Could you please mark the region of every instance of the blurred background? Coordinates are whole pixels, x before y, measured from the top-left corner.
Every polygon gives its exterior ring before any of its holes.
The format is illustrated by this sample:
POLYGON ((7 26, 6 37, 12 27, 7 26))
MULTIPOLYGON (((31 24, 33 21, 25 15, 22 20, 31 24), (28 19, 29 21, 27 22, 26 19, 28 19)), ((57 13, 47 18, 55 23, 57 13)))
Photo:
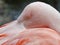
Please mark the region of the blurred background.
POLYGON ((21 13, 25 7, 27 5, 32 2, 39 1, 44 2, 49 4, 55 8, 60 12, 60 0, 0 0, 0 26, 6 23, 8 23, 14 20, 16 20, 21 13))

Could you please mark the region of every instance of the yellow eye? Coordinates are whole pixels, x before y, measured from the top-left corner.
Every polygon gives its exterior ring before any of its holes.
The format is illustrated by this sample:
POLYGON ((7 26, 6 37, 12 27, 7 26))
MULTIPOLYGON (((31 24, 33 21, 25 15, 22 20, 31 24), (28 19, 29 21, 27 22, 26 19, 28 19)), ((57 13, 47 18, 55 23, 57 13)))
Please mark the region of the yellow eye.
POLYGON ((28 20, 31 19, 32 15, 26 15, 22 18, 24 18, 24 20, 28 20))

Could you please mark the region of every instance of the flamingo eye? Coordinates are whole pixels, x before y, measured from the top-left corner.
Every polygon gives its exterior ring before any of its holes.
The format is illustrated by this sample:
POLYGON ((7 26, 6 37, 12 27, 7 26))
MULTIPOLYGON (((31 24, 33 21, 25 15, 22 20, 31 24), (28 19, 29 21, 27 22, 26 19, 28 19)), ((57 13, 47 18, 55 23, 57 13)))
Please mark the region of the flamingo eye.
POLYGON ((32 15, 26 15, 22 18, 24 18, 24 20, 28 20, 31 19, 32 15))

